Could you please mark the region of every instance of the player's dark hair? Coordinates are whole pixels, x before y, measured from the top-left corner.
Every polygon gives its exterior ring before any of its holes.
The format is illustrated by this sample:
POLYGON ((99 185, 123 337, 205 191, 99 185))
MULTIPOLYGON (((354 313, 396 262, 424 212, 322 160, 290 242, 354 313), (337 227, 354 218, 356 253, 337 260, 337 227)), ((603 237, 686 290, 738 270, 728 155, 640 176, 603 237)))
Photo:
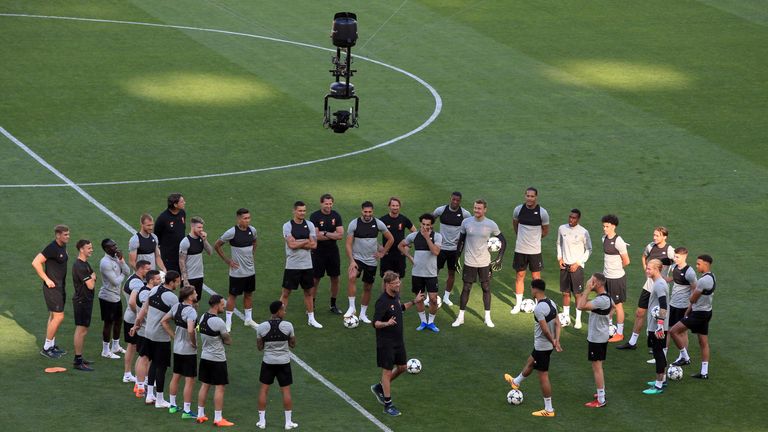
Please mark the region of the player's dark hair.
POLYGON ((687 255, 688 253, 688 249, 684 247, 678 247, 674 249, 674 252, 677 254, 683 254, 687 255))
POLYGON ((213 294, 209 299, 208 303, 210 306, 214 306, 219 304, 224 298, 221 295, 217 294, 213 294))
POLYGON ((483 199, 478 199, 474 201, 475 204, 479 204, 483 205, 484 208, 487 208, 487 202, 483 199))
POLYGON ((277 300, 270 303, 269 308, 270 312, 272 315, 277 314, 280 309, 284 306, 282 302, 278 300, 277 300))
POLYGON ((101 245, 102 249, 105 249, 108 245, 112 244, 116 245, 116 241, 115 243, 114 240, 107 238, 106 238, 102 240, 101 245))
POLYGON ((246 214, 248 214, 251 212, 246 208, 240 208, 236 211, 236 215, 239 217, 246 214))
POLYGON ((190 223, 193 224, 204 224, 204 219, 198 216, 194 216, 190 219, 190 223))
POLYGON ((654 232, 657 231, 661 233, 665 238, 668 237, 669 232, 667 228, 663 226, 658 226, 654 228, 654 232))
POLYGON ((326 194, 321 195, 320 199, 320 203, 323 203, 325 200, 330 199, 331 201, 335 201, 333 196, 329 193, 324 193, 326 194))
POLYGON ((579 219, 581 218, 581 211, 579 209, 575 208, 571 209, 570 213, 574 213, 578 215, 579 219))
POLYGON ((425 219, 429 220, 433 225, 434 223, 436 218, 430 213, 425 213, 419 216, 419 221, 421 221, 425 219))
POLYGON ((293 205, 293 208, 294 210, 298 208, 299 207, 304 207, 307 205, 304 202, 299 200, 300 201, 296 201, 293 205))
POLYGON ((79 250, 85 246, 92 243, 90 242, 92 241, 85 239, 80 239, 76 244, 76 248, 79 250))
POLYGON ((609 223, 615 226, 619 226, 619 219, 616 215, 610 214, 606 215, 601 218, 601 223, 609 223))
POLYGON ((546 282, 542 279, 533 279, 531 282, 531 288, 533 289, 537 289, 543 291, 545 291, 546 287, 546 282))
POLYGON ((530 191, 534 192, 537 197, 538 195, 538 190, 534 187, 528 187, 526 190, 526 192, 530 191))
POLYGON ((147 281, 151 280, 155 276, 160 274, 161 273, 157 270, 149 270, 145 276, 145 280, 147 281))
POLYGON ((458 191, 455 191, 451 193, 451 196, 455 196, 461 198, 462 198, 462 193, 458 191))
POLYGON ((149 261, 145 260, 138 260, 135 265, 135 267, 137 270, 145 266, 151 265, 151 263, 149 261))
POLYGON ((67 225, 59 224, 54 227, 54 230, 55 234, 62 234, 70 231, 69 227, 67 225))
POLYGON ((180 278, 180 274, 177 272, 173 270, 168 270, 165 275, 165 280, 163 281, 167 284, 173 282, 178 279, 180 278))
POLYGON ((143 213, 140 217, 140 224, 144 224, 147 220, 154 220, 152 215, 148 213, 143 213))
POLYGON ((597 272, 592 275, 593 279, 594 278, 598 285, 604 288, 606 287, 607 280, 604 274, 602 273, 597 272))
POLYGON ((364 201, 361 205, 361 209, 370 208, 374 208, 374 206, 372 202, 370 201, 364 201))
POLYGON ((167 201, 167 205, 168 209, 173 209, 180 201, 183 197, 181 193, 172 193, 168 195, 167 201))
POLYGON ((195 294, 195 287, 191 285, 186 285, 180 290, 179 297, 179 302, 183 302, 189 298, 194 292, 195 294))
POLYGON ((388 205, 391 205, 392 201, 396 201, 399 205, 403 205, 401 204, 401 200, 397 197, 393 196, 389 198, 388 205))
POLYGON ((708 263, 711 265, 713 263, 713 259, 710 255, 706 254, 701 254, 703 255, 698 256, 698 260, 699 259, 708 263))

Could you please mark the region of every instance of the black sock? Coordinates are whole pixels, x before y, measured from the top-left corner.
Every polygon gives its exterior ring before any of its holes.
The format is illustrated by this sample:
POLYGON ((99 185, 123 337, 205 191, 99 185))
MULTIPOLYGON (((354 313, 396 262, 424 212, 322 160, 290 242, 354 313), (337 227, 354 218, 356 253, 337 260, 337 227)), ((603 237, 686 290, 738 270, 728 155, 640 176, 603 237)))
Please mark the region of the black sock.
POLYGON ((385 406, 389 406, 392 405, 392 401, 391 397, 386 397, 385 395, 384 400, 385 406))
POLYGON ((83 359, 82 355, 75 355, 74 359, 74 363, 77 364, 81 364, 83 363, 83 359))
POLYGON ((331 307, 336 307, 336 299, 335 297, 331 297, 330 301, 331 307))

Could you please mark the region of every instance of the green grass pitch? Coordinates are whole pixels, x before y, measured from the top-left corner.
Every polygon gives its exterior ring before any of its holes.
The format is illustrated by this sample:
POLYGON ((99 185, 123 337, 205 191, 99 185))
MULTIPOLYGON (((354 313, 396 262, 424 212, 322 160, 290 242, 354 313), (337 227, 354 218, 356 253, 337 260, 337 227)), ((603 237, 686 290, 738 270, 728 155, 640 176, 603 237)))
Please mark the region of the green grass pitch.
MULTIPOLYGON (((763 364, 768 358, 763 317, 765 233, 760 225, 768 210, 768 48, 768 13, 762 0, 684 0, 673 2, 444 0, 328 1, 34 1, 0 0, 0 126, 131 226, 145 210, 158 215, 169 192, 184 192, 188 215, 202 215, 213 238, 232 225, 237 207, 250 207, 258 230, 256 320, 267 319, 267 303, 279 297, 284 253, 280 230, 297 198, 314 210, 321 193, 332 192, 346 223, 358 214, 361 201, 371 199, 383 215, 389 195, 399 195, 410 218, 447 202, 451 190, 463 191, 466 208, 478 196, 489 201, 489 215, 513 242, 511 215, 528 185, 536 186, 552 218, 551 233, 543 242, 548 294, 558 303, 554 234, 572 207, 580 208, 596 249, 586 272, 602 270, 600 216, 615 212, 622 219, 618 231, 630 244, 628 327, 643 278, 639 257, 656 224, 670 228, 669 243, 714 256, 718 284, 711 334, 710 381, 696 382, 686 376, 698 370, 699 351, 695 341, 685 379, 657 398, 640 394, 654 373, 644 350, 623 353, 610 348, 605 366, 609 407, 594 412, 584 407, 594 390, 583 330, 565 329, 562 354, 553 355, 550 371, 556 419, 530 417, 542 404, 536 377, 524 382, 525 402, 517 408, 506 405, 503 372, 518 373, 532 346, 532 319, 508 314, 515 295, 510 255, 492 283, 494 330, 482 326, 479 288, 475 287, 464 327, 451 329, 457 306, 439 311, 439 335, 416 333, 416 313, 407 313, 405 334, 409 356, 422 359, 423 373, 394 381, 393 397, 404 416, 388 419, 367 388, 378 379, 373 332, 368 326, 349 331, 327 311, 328 280, 320 286, 317 317, 325 329, 307 329, 298 297, 293 297, 287 318, 297 326, 297 355, 393 431, 495 430, 545 427, 551 430, 767 430, 761 391, 767 385, 763 364), (380 63, 356 59, 354 81, 361 99, 360 127, 340 136, 322 129, 322 99, 331 83, 328 38, 333 13, 346 9, 358 13, 360 38, 352 53, 380 63), (381 63, 408 71, 433 87, 443 103, 438 117, 423 130, 389 145, 346 157, 283 169, 269 169, 361 151, 414 131, 436 112, 436 97, 420 82, 381 63), (31 17, 19 14, 159 24, 155 26, 31 17), (91 184, 194 176, 192 179, 120 184, 91 184), (216 177, 199 176, 257 169, 254 173, 216 177), (308 44, 303 46, 232 33, 240 33, 308 44)), ((70 366, 71 356, 53 362, 39 355, 47 314, 30 261, 51 238, 54 223, 71 226, 70 265, 76 239, 112 237, 125 249, 130 233, 71 188, 55 176, 5 136, 0 136, 0 381, 3 385, 3 423, 11 430, 187 430, 192 425, 140 403, 120 380, 123 362, 99 358, 100 323, 97 312, 86 342, 86 356, 96 360, 96 373, 43 374, 48 365, 70 366)), ((294 365, 294 418, 304 430, 382 430, 298 365, 294 365)), ((255 428, 260 354, 252 331, 237 324, 228 351, 231 384, 226 393, 225 416, 242 428, 255 428)), ((226 292, 226 267, 217 257, 205 261, 207 285, 226 292)), ((268 430, 280 430, 283 422, 279 391, 272 389, 268 409, 268 430)), ((71 352, 73 325, 70 301, 56 342, 71 352)))

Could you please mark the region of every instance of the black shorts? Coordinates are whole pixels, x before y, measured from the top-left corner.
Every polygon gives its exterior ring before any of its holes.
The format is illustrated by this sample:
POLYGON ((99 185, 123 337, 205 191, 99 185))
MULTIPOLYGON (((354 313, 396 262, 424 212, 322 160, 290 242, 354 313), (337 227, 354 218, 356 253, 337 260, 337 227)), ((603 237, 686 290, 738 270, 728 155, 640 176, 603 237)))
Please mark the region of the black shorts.
POLYGON ((372 266, 365 264, 359 260, 355 260, 358 269, 356 278, 360 278, 362 274, 362 282, 372 284, 375 280, 376 266, 372 266))
POLYGON ((171 342, 158 342, 147 339, 145 343, 145 349, 148 353, 147 357, 158 367, 166 367, 171 366, 171 342))
POLYGON ((626 302, 626 274, 620 278, 616 279, 606 279, 606 290, 612 299, 615 304, 620 304, 626 302))
POLYGON ((539 371, 544 372, 548 371, 550 362, 550 357, 553 350, 539 351, 534 349, 531 353, 531 357, 532 357, 534 361, 533 366, 534 369, 539 371))
POLYGON ((688 316, 684 317, 681 321, 692 333, 703 335, 708 335, 708 326, 712 316, 712 311, 692 311, 688 316))
POLYGON ((199 381, 211 385, 228 385, 228 374, 226 361, 222 362, 212 361, 204 359, 201 359, 199 365, 199 381))
POLYGON ((172 270, 181 273, 179 262, 178 251, 178 247, 174 253, 166 254, 161 251, 161 258, 166 268, 166 272, 172 270))
POLYGON ((303 290, 308 290, 312 288, 314 284, 313 277, 313 269, 284 269, 282 287, 291 290, 297 290, 300 285, 303 290))
POLYGON ((649 305, 650 296, 650 292, 649 292, 644 289, 643 289, 638 300, 638 308, 645 309, 647 310, 649 305))
POLYGON ((269 364, 262 362, 259 380, 262 384, 270 385, 274 383, 276 377, 280 387, 285 387, 292 384, 292 372, 290 363, 280 364, 269 364))
POLYGON ((393 271, 398 274, 401 279, 404 278, 406 270, 406 257, 398 252, 397 255, 386 255, 380 259, 380 276, 383 277, 384 273, 389 270, 393 271))
POLYGON ((669 308, 669 327, 670 329, 678 322, 682 320, 687 309, 688 308, 678 308, 671 306, 669 308))
POLYGON ((407 361, 407 357, 405 348, 403 344, 395 344, 387 343, 385 344, 377 345, 377 366, 381 368, 390 370, 394 368, 395 365, 405 365, 407 361))
POLYGON ((456 270, 458 259, 458 251, 454 250, 441 250, 437 258, 437 266, 440 271, 447 263, 447 269, 452 272, 456 270))
POLYGON ((237 277, 229 276, 229 294, 236 296, 242 295, 244 293, 251 293, 255 291, 255 275, 243 277, 237 277))
POLYGON ((584 272, 583 267, 580 266, 575 272, 570 272, 568 269, 568 264, 566 268, 560 270, 560 291, 563 293, 573 292, 575 294, 580 294, 583 292, 584 276, 584 272))
POLYGON ((193 279, 189 279, 187 282, 188 284, 193 286, 194 287, 197 294, 198 302, 202 299, 202 294, 204 282, 204 278, 197 278, 193 279))
POLYGON ((527 267, 532 272, 540 272, 543 267, 542 254, 526 254, 515 252, 513 260, 513 268, 517 271, 524 271, 527 267))
POLYGON ((195 354, 187 355, 173 353, 173 373, 178 374, 185 377, 197 377, 197 357, 195 354))
POLYGON ((311 253, 312 258, 314 278, 317 279, 321 279, 326 274, 330 277, 338 277, 340 274, 340 256, 337 248, 330 250, 316 250, 311 253))
POLYGON ((148 340, 143 336, 138 335, 138 332, 135 337, 136 337, 136 351, 140 357, 150 357, 151 353, 148 352, 149 348, 148 344, 148 340))
POLYGON ((648 331, 648 345, 653 351, 656 362, 655 366, 657 375, 658 374, 664 373, 666 366, 666 357, 664 353, 664 349, 666 348, 666 345, 668 333, 666 332, 664 333, 664 337, 660 339, 656 337, 654 332, 648 331))
POLYGON ((113 322, 122 320, 123 310, 121 301, 115 302, 109 302, 100 298, 99 301, 100 306, 101 320, 105 322, 113 322))
POLYGON ((438 293, 438 281, 437 277, 428 277, 412 276, 412 292, 416 294, 420 292, 434 293, 438 293))
POLYGON ((62 287, 49 288, 45 285, 43 288, 43 293, 47 308, 48 308, 49 312, 64 312, 66 294, 65 296, 65 289, 62 287))
POLYGON ((606 357, 608 342, 600 343, 588 342, 588 361, 605 361, 606 357))
POLYGON ((91 322, 92 313, 93 301, 86 301, 84 302, 73 302, 75 326, 89 327, 91 322))
POLYGON ((482 267, 473 267, 465 265, 462 271, 462 278, 464 283, 474 283, 479 280, 480 283, 490 282, 491 276, 490 266, 482 267))
POLYGON ((123 323, 123 327, 124 339, 125 343, 130 344, 137 344, 138 338, 139 338, 138 334, 133 335, 135 336, 130 336, 130 330, 134 325, 134 323, 129 323, 124 320, 123 323))

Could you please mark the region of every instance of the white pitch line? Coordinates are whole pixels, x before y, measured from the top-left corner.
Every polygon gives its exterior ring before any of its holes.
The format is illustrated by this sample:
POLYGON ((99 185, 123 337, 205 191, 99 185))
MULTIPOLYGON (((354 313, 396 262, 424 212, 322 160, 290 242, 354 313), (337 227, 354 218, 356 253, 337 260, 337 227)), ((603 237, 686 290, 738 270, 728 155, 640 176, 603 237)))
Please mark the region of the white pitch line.
MULTIPOLYGON (((24 151, 30 156, 76 191, 88 201, 124 228, 130 233, 134 233, 135 229, 121 218, 102 204, 61 172, 50 164, 0 125, 0 133, 24 151)), ((394 432, 343 391, 328 380, 293 353, 291 351, 291 358, 308 373, 340 397, 384 432, 394 432)), ((214 295, 216 292, 207 286, 205 286, 207 292, 214 295)), ((238 310, 234 311, 239 318, 244 319, 243 314, 238 310)))
MULTIPOLYGON (((307 161, 277 166, 222 173, 138 180, 132 180, 101 182, 79 183, 80 186, 97 186, 148 183, 201 179, 248 174, 295 168, 353 156, 369 152, 395 143, 420 132, 434 122, 441 112, 443 103, 440 95, 431 85, 421 78, 398 67, 363 56, 355 56, 355 57, 401 73, 416 81, 428 90, 435 100, 435 107, 429 118, 416 128, 397 137, 370 147, 338 155, 307 161)), ((288 44, 331 52, 336 50, 310 44, 265 36, 223 30, 176 25, 114 20, 40 15, 0 13, 0 16, 78 21, 132 25, 208 32, 253 38, 288 44)), ((0 185, 1 188, 67 187, 72 185, 65 184, 34 184, 12 185, 8 184, 0 185)))

